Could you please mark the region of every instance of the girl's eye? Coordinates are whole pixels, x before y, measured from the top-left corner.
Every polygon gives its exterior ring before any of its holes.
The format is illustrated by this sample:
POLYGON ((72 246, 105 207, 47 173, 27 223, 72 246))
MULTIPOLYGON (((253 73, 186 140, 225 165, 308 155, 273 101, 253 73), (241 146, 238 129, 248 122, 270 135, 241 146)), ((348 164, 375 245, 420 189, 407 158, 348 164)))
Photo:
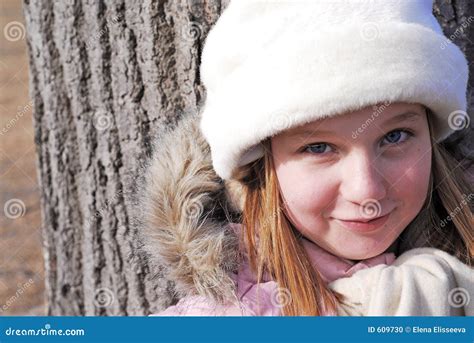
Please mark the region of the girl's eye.
POLYGON ((409 139, 409 138, 414 135, 410 132, 406 130, 402 129, 398 129, 392 131, 385 135, 382 144, 394 144, 394 145, 402 143, 409 139))
POLYGON ((331 152, 327 150, 331 148, 327 143, 315 143, 313 144, 307 145, 305 146, 303 151, 306 152, 308 152, 314 154, 321 154, 329 152, 331 152))

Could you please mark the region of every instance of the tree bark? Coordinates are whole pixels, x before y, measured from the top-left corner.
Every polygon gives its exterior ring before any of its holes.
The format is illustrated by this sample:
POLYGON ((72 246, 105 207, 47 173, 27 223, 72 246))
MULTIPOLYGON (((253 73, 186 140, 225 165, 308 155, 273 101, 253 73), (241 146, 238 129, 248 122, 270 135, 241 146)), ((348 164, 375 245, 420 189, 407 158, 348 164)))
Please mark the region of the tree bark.
MULTIPOLYGON (((34 104, 34 120, 37 163, 41 194, 42 225, 44 245, 48 315, 146 315, 160 310, 176 301, 171 294, 171 284, 163 278, 162 269, 151 270, 141 254, 131 258, 131 252, 137 250, 136 229, 130 222, 134 199, 129 193, 142 163, 151 153, 151 142, 162 127, 174 125, 185 111, 194 111, 204 96, 204 89, 199 83, 199 59, 204 38, 228 2, 219 0, 137 1, 101 1, 89 0, 41 1, 25 0, 24 4, 30 64, 30 94, 34 104)), ((474 14, 474 4, 467 0, 437 1, 435 12, 449 36, 474 14)), ((470 61, 474 58, 473 36, 474 22, 453 39, 467 54, 470 61)), ((472 106, 473 101, 471 76, 470 101, 472 106)))
POLYGON ((474 104, 474 5, 474 1, 464 0, 436 0, 434 4, 433 11, 441 25, 446 36, 454 43, 459 46, 466 56, 469 63, 469 70, 468 93, 467 99, 468 103, 468 115, 470 119, 470 126, 462 130, 457 131, 444 141, 443 145, 450 151, 467 171, 469 179, 474 183, 474 167, 473 163, 474 157, 474 129, 472 123, 474 104))
POLYGON ((132 261, 129 254, 136 249, 134 227, 129 224, 133 205, 127 190, 132 188, 141 163, 150 153, 150 142, 160 129, 179 120, 182 112, 195 109, 203 94, 198 82, 198 66, 203 39, 221 12, 221 1, 59 1, 28 1, 24 2, 30 63, 30 93, 34 103, 34 120, 42 209, 48 315, 145 315, 165 307, 172 301, 168 282, 159 277, 161 270, 149 270, 139 257, 132 261))

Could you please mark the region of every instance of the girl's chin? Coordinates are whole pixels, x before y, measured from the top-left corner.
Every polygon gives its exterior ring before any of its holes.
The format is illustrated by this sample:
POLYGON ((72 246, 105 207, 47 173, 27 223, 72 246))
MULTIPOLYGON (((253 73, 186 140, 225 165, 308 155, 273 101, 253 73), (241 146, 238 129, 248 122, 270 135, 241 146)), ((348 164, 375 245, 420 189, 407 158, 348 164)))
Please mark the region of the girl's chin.
POLYGON ((345 237, 342 239, 336 240, 336 242, 328 245, 334 247, 329 251, 333 254, 342 258, 357 261, 368 259, 377 256, 386 252, 395 252, 395 242, 396 238, 387 240, 392 233, 382 231, 377 235, 370 236, 366 235, 352 234, 348 235, 346 230, 345 232, 338 232, 338 237, 345 237), (345 243, 341 245, 340 241, 345 243))
POLYGON ((385 252, 388 249, 381 248, 379 247, 375 249, 369 246, 367 247, 361 247, 358 249, 354 247, 348 251, 347 249, 343 251, 336 251, 331 253, 342 258, 350 260, 355 262, 368 259, 379 255, 385 252))

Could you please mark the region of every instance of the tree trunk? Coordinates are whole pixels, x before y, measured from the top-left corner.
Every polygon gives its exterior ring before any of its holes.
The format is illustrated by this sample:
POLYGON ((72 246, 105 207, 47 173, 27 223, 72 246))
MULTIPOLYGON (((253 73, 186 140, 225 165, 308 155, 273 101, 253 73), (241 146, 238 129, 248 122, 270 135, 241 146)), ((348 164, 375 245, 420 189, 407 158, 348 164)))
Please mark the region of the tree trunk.
POLYGON ((28 1, 24 2, 30 63, 31 95, 34 102, 34 119, 42 208, 48 315, 145 315, 167 306, 172 301, 167 282, 160 277, 160 270, 149 271, 140 258, 130 261, 130 252, 136 249, 134 229, 130 222, 133 205, 127 190, 131 189, 141 163, 150 153, 150 142, 161 127, 175 123, 183 111, 195 109, 203 94, 198 82, 198 67, 203 38, 222 11, 220 1, 80 1, 28 1))
MULTIPOLYGON (((169 282, 162 277, 162 270, 150 270, 142 256, 131 259, 129 254, 136 249, 136 229, 131 223, 133 200, 129 193, 142 163, 151 153, 150 143, 162 127, 176 124, 183 112, 195 110, 205 94, 199 80, 199 61, 203 39, 228 2, 219 0, 139 1, 40 1, 24 0, 24 7, 30 63, 30 92, 34 105, 35 140, 37 147, 37 163, 40 183, 48 310, 47 315, 146 315, 160 310, 173 302, 169 282)), ((467 0, 439 1, 434 11, 450 35, 474 13, 473 3, 467 0)), ((473 61, 472 24, 453 40, 467 52, 469 60, 473 61)))
MULTIPOLYGON (((466 0, 436 0, 434 4, 434 13, 443 28, 445 34, 448 38, 462 49, 466 56, 469 63, 468 106, 468 112, 469 118, 473 119, 474 99, 474 1, 466 0)), ((474 167, 473 163, 474 157, 474 128, 472 123, 465 129, 456 131, 443 144, 468 171, 468 178, 474 183, 474 167)))

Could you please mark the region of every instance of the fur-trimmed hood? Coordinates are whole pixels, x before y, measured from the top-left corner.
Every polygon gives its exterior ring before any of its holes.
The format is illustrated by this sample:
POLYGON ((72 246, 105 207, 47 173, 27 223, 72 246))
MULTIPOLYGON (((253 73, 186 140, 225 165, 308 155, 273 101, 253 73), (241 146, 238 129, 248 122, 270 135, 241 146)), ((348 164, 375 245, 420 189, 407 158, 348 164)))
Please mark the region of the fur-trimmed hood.
POLYGON ((175 127, 166 128, 155 141, 151 158, 147 163, 139 194, 140 219, 142 223, 139 234, 144 248, 150 258, 151 263, 164 266, 167 273, 166 277, 175 282, 175 290, 179 298, 188 295, 203 295, 219 301, 233 297, 235 286, 231 275, 238 272, 239 256, 238 236, 229 223, 238 222, 242 206, 241 186, 235 181, 223 181, 213 170, 210 149, 199 128, 200 114, 192 111, 180 119, 175 127))

